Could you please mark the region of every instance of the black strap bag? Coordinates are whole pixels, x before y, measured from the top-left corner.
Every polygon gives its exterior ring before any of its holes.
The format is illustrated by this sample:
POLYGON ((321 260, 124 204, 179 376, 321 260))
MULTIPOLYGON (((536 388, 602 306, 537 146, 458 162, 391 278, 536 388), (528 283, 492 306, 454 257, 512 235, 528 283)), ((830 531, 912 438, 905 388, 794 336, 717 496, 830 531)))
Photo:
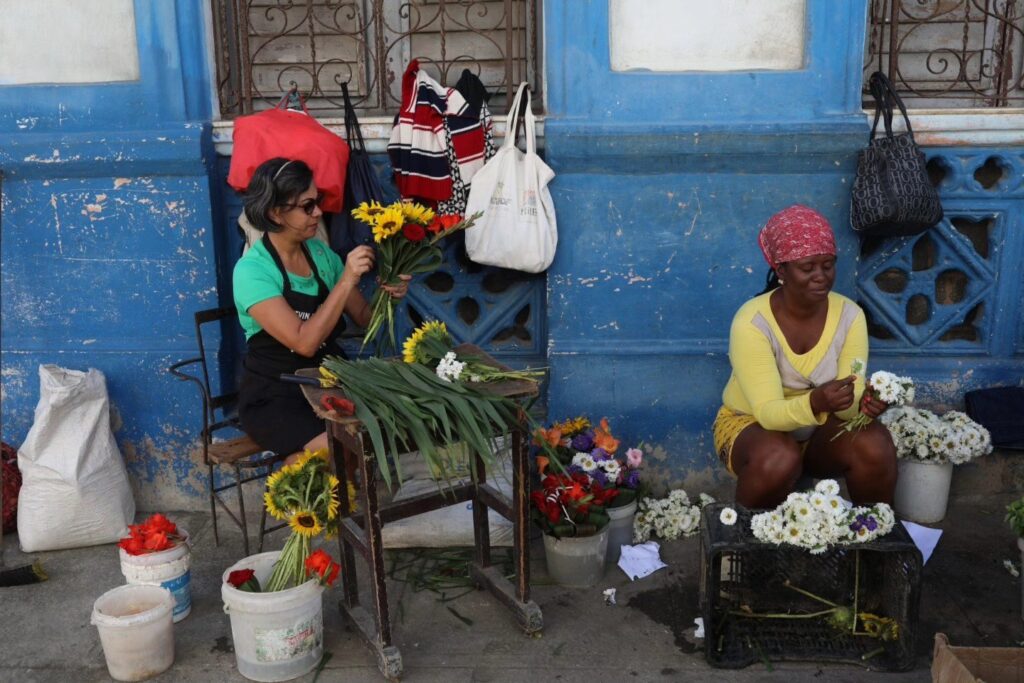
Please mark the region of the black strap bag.
POLYGON ((919 234, 938 223, 944 217, 938 194, 927 174, 924 155, 915 143, 911 126, 905 106, 889 80, 882 72, 875 72, 869 80, 870 90, 876 104, 875 116, 868 147, 859 153, 857 171, 852 190, 851 213, 851 224, 854 231, 864 236, 878 236, 893 237, 919 234), (905 121, 907 133, 894 135, 892 130, 893 104, 898 107, 905 121), (876 139, 875 135, 880 117, 884 120, 885 135, 876 139))
POLYGON ((360 245, 374 245, 371 227, 352 217, 351 211, 363 202, 377 201, 381 203, 385 202, 384 192, 374 171, 364 143, 359 124, 346 84, 341 84, 344 103, 346 138, 350 151, 346 175, 346 180, 342 211, 334 215, 331 221, 329 235, 331 246, 344 260, 350 251, 360 245))

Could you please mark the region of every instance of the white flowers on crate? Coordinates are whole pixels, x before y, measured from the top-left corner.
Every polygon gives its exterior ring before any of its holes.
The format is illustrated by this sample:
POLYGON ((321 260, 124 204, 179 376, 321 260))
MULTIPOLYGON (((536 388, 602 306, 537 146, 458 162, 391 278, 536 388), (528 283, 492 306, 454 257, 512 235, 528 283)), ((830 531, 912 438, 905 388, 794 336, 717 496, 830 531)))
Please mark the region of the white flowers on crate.
POLYGON ((449 382, 460 379, 461 374, 465 368, 465 363, 458 361, 454 351, 448 351, 439 361, 436 370, 438 377, 444 381, 449 382))
POLYGON ((730 507, 726 507, 721 510, 719 519, 722 524, 727 526, 731 526, 735 524, 738 518, 736 511, 730 507))
POLYGON ((991 437, 987 429, 972 420, 962 411, 950 411, 940 417, 928 410, 905 407, 887 411, 881 418, 882 423, 889 429, 899 458, 911 459, 928 462, 962 464, 992 451, 991 437))
MULTIPOLYGON (((890 406, 901 406, 913 401, 915 393, 913 381, 910 377, 901 376, 885 371, 876 371, 866 382, 864 393, 890 406)), ((842 431, 851 432, 865 428, 874 419, 859 411, 855 416, 842 424, 842 431)), ((865 364, 862 359, 856 358, 851 362, 850 373, 859 376, 865 372, 865 364)), ((838 431, 833 441, 843 433, 838 431)))
POLYGON ((648 541, 654 533, 663 540, 672 540, 695 534, 699 530, 701 509, 708 504, 713 503, 714 499, 701 492, 698 502, 692 503, 683 489, 677 489, 670 492, 667 497, 659 499, 647 497, 640 501, 634 520, 634 543, 642 543, 648 541))
POLYGON ((812 491, 791 493, 783 503, 773 510, 754 515, 751 521, 751 529, 756 539, 773 544, 789 544, 808 549, 813 554, 821 554, 834 545, 865 542, 886 534, 893 528, 895 518, 890 507, 884 503, 871 506, 854 506, 839 496, 839 487, 836 481, 827 479, 819 482, 812 491))

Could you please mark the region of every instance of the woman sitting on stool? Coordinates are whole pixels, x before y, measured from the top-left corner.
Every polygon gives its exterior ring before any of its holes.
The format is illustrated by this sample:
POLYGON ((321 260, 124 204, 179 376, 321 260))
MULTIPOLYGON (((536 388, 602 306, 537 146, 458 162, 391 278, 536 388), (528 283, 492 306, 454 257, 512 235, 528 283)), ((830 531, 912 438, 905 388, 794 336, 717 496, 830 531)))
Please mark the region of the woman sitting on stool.
MULTIPOLYGON (((322 211, 311 169, 302 161, 277 158, 264 162, 255 171, 244 198, 244 211, 251 224, 265 234, 238 260, 233 273, 234 302, 248 342, 239 394, 239 417, 242 428, 259 446, 294 459, 303 451, 328 447, 323 421, 315 415, 298 385, 281 381, 279 375, 319 365, 326 355, 342 353, 335 342, 346 326, 342 315, 346 313, 361 327, 369 322, 371 310, 358 289, 359 279, 373 268, 374 251, 364 244, 349 252, 345 263, 323 242, 314 238, 322 211)), ((410 276, 402 276, 403 284, 385 288, 395 299, 405 296, 410 276)))
POLYGON ((886 428, 875 420, 860 432, 841 432, 841 423, 861 411, 873 418, 885 411, 886 405, 864 394, 864 377, 849 375, 853 359, 868 360, 868 337, 864 313, 853 301, 831 291, 835 276, 836 248, 831 226, 821 213, 797 204, 774 215, 759 233, 759 244, 771 269, 764 293, 746 302, 734 317, 730 333, 729 356, 732 370, 714 426, 714 446, 727 469, 737 477, 736 502, 750 509, 774 507, 792 493, 802 473, 818 478, 845 477, 849 494, 856 504, 891 503, 897 475, 895 447, 886 428))

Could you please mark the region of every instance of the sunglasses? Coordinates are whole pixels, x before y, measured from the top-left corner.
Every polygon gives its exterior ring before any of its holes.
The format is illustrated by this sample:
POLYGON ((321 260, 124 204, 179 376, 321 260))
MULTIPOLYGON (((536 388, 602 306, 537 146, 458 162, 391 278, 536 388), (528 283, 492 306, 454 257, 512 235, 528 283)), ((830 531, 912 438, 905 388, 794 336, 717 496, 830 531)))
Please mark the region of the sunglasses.
POLYGON ((294 208, 300 208, 308 216, 312 216, 316 208, 321 207, 324 200, 324 195, 319 192, 316 198, 310 198, 298 203, 286 204, 282 205, 283 208, 291 209, 294 208))

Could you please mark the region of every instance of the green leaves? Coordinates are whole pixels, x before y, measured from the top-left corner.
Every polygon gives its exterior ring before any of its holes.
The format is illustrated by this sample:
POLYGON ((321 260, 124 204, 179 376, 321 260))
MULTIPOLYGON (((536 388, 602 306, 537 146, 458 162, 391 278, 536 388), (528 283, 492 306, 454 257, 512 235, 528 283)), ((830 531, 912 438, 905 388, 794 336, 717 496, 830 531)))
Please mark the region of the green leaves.
POLYGON ((349 361, 329 355, 323 362, 324 367, 339 378, 340 387, 355 406, 355 414, 365 425, 382 477, 390 490, 392 486, 389 458, 394 461, 397 475, 401 478, 398 454, 417 449, 432 470, 444 472, 444 464, 436 449, 450 447, 464 441, 469 451, 472 477, 476 480, 476 454, 489 466, 494 463, 494 435, 508 433, 517 423, 518 407, 513 400, 478 391, 457 382, 444 382, 425 366, 371 358, 360 361, 349 361))

